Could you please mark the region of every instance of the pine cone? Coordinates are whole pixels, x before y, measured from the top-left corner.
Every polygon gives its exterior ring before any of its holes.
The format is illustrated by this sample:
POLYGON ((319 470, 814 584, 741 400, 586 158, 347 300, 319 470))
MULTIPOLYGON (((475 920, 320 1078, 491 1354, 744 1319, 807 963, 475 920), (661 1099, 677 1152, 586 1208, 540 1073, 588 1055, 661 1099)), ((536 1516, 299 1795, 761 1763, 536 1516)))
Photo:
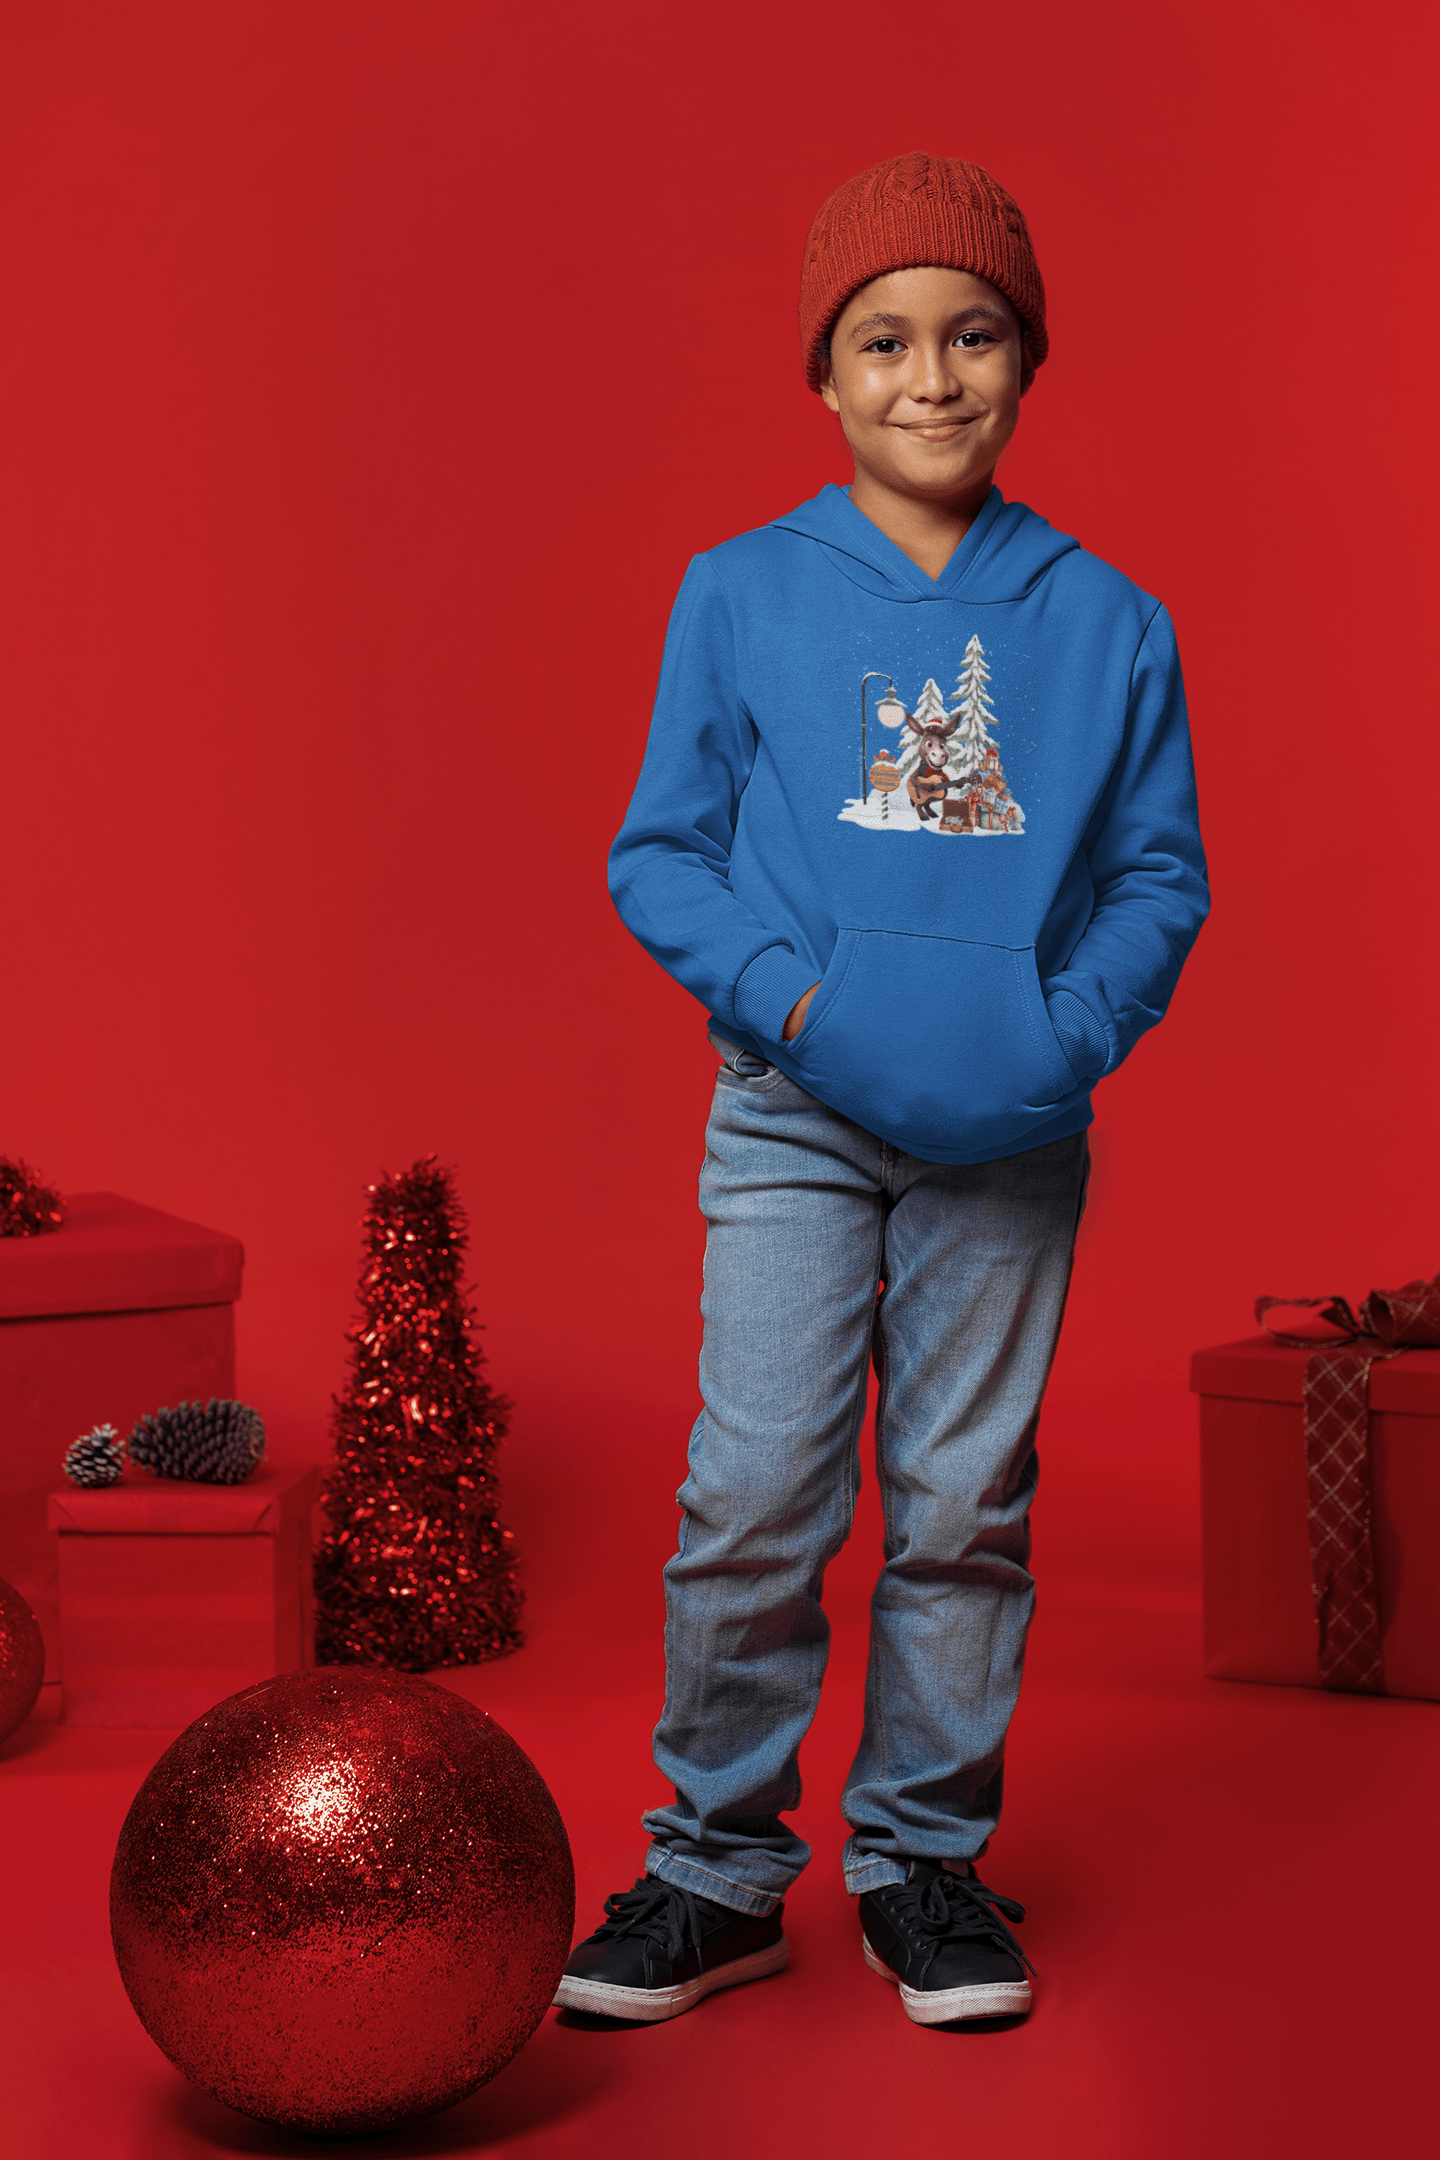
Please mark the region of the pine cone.
POLYGON ((101 1423, 77 1439, 66 1452, 63 1465, 66 1476, 80 1487, 97 1488, 113 1485, 119 1480, 123 1466, 124 1448, 116 1428, 108 1423, 101 1423))
POLYGON ((265 1452, 265 1431, 257 1411, 234 1400, 213 1398, 204 1405, 189 1400, 138 1419, 127 1443, 131 1460, 151 1469, 159 1476, 173 1479, 236 1485, 248 1479, 265 1452))
POLYGON ((39 1175, 20 1160, 0 1155, 0 1236, 35 1236, 58 1226, 63 1218, 63 1204, 58 1192, 44 1184, 39 1175))

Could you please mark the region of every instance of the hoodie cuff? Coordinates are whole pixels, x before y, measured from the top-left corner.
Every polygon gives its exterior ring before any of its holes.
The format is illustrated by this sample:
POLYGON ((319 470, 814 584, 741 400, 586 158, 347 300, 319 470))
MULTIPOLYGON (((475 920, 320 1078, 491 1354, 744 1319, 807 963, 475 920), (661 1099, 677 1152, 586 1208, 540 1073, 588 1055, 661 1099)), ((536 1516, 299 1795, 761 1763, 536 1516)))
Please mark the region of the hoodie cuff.
POLYGON ((812 964, 797 957, 788 946, 777 944, 766 948, 746 966, 735 987, 733 1005, 736 1024, 748 1033, 770 1042, 780 1043, 785 1022, 794 1006, 817 981, 812 964))
POLYGON ((1073 992, 1062 988, 1046 995, 1047 1013, 1056 1036, 1080 1087, 1088 1087, 1101 1076, 1109 1062, 1109 1044, 1101 1024, 1073 992))

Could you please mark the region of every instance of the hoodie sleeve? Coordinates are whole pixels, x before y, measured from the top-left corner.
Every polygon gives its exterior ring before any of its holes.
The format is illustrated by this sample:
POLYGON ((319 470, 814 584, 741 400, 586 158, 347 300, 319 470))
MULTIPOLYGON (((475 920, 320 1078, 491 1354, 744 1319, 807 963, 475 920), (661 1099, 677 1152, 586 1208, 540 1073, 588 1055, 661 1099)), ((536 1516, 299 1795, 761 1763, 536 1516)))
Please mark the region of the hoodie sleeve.
POLYGON ((1133 666, 1123 749, 1085 840, 1095 898, 1090 921, 1065 968, 1043 985, 1051 1021, 1082 1087, 1118 1067, 1144 1032, 1161 1020, 1209 906, 1183 683, 1173 627, 1162 606, 1148 623, 1133 666))
POLYGON ((655 959, 723 1023, 777 1042, 789 1011, 815 980, 814 970, 734 896, 728 877, 739 800, 753 769, 757 736, 740 694, 734 627, 727 598, 713 565, 703 555, 691 561, 670 620, 652 724, 638 785, 609 859, 610 892, 625 925, 655 959))

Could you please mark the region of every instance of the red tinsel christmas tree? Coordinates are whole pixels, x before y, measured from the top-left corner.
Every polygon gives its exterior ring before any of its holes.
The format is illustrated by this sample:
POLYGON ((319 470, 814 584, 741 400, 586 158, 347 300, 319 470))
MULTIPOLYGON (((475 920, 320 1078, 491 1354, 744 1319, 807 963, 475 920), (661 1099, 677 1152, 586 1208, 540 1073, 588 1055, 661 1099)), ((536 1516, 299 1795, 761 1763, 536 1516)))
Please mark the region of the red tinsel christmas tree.
POLYGON ((498 1519, 497 1451, 505 1435, 508 1403, 491 1392, 484 1378, 461 1273, 468 1231, 451 1175, 432 1156, 368 1189, 364 1229, 367 1257, 360 1285, 361 1317, 351 1330, 351 1374, 332 1419, 337 1461, 323 1492, 330 1525, 316 1557, 317 1659, 330 1663, 371 1663, 411 1672, 494 1659, 521 1645, 514 1540, 498 1519))
POLYGON ((63 1219, 64 1208, 59 1193, 47 1185, 39 1175, 22 1161, 0 1154, 0 1236, 28 1237, 42 1234, 59 1226, 63 1219))

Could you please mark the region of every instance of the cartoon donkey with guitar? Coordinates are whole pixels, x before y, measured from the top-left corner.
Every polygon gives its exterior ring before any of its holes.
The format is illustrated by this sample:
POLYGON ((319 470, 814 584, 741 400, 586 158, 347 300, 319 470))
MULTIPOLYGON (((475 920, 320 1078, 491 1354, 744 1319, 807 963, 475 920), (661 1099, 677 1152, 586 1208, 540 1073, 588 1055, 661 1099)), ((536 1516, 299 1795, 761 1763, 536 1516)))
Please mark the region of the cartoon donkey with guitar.
POLYGON ((907 782, 907 792, 921 820, 927 821, 940 815, 937 805, 945 796, 952 777, 946 769, 949 752, 949 742, 959 724, 959 714, 951 716, 943 722, 923 723, 907 712, 905 718, 907 727, 919 737, 922 760, 907 782))

